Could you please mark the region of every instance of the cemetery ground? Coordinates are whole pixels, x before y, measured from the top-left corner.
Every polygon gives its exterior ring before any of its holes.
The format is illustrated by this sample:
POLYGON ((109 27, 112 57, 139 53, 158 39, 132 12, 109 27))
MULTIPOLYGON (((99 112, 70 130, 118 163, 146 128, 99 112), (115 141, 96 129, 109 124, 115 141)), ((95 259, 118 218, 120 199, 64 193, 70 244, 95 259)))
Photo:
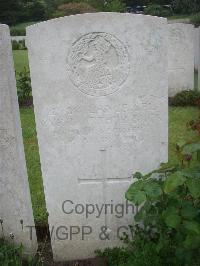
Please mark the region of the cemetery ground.
MULTIPOLYGON (((47 217, 43 187, 42 176, 41 172, 40 161, 37 138, 35 123, 34 111, 32 107, 21 107, 20 110, 21 119, 23 135, 25 149, 25 153, 28 172, 34 216, 36 224, 40 228, 46 228, 48 224, 47 217)), ((174 165, 178 163, 176 152, 176 143, 181 141, 200 140, 200 136, 199 136, 193 131, 189 130, 186 126, 187 122, 198 117, 199 113, 198 108, 194 107, 169 107, 169 166, 174 165)), ((28 60, 27 51, 14 51, 14 58, 15 68, 16 72, 22 71, 24 67, 28 68, 28 60)), ((50 247, 49 247, 47 242, 47 246, 44 251, 44 258, 46 263, 48 263, 44 265, 54 265, 50 263, 52 262, 50 247)), ((87 264, 77 264, 80 265, 100 265, 98 264, 88 264, 92 262, 84 262, 87 264)), ((197 72, 195 75, 195 80, 197 80, 197 72)), ((75 264, 69 264, 72 265, 77 265, 75 264)))
MULTIPOLYGON (((47 226, 47 216, 43 189, 42 176, 41 172, 37 138, 36 133, 34 113, 33 108, 20 108, 21 118, 22 125, 26 159, 27 163, 28 173, 30 185, 33 208, 34 216, 37 225, 47 226)), ((178 141, 188 141, 193 139, 196 135, 192 130, 188 130, 186 126, 187 122, 198 117, 199 112, 196 107, 170 107, 169 110, 169 165, 173 165, 177 163, 177 159, 175 151, 175 146, 178 141)), ((18 50, 14 52, 14 60, 15 68, 16 72, 22 71, 24 67, 28 68, 28 56, 26 50, 18 50)), ((195 85, 197 81, 197 73, 195 73, 195 85)))
MULTIPOLYGON (((31 193, 33 208, 34 215, 36 224, 38 227, 41 234, 41 239, 44 239, 43 236, 45 234, 47 225, 48 225, 43 188, 39 154, 38 147, 35 124, 34 112, 33 108, 20 108, 21 119, 22 125, 23 135, 25 150, 28 172, 31 193)), ((186 127, 187 122, 198 117, 200 111, 195 107, 170 107, 169 110, 169 164, 174 165, 178 163, 175 149, 176 143, 180 141, 184 141, 195 140, 195 138, 200 140, 200 136, 196 136, 198 135, 186 127)), ((53 264, 50 245, 47 241, 44 248, 43 245, 39 248, 42 250, 42 256, 45 262, 45 265, 56 265, 58 264, 53 264)), ((82 266, 87 265, 102 265, 97 262, 86 261, 81 264, 77 264, 82 266)), ((73 263, 66 265, 72 266, 77 265, 73 263)))

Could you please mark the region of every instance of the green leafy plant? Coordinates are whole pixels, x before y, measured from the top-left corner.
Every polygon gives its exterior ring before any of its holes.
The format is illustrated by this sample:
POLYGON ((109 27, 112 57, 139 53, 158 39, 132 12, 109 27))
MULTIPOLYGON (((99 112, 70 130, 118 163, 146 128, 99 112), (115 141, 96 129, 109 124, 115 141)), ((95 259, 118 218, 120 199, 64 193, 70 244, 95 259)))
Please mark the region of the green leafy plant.
POLYGON ((185 90, 187 91, 183 91, 177 94, 169 100, 170 105, 177 106, 196 106, 198 100, 200 100, 200 92, 195 90, 185 90))
POLYGON ((195 13, 200 11, 200 4, 199 0, 173 0, 172 3, 173 8, 176 14, 177 13, 184 14, 188 14, 195 13))
POLYGON ((140 230, 144 236, 140 239, 146 239, 155 245, 155 249, 161 259, 166 261, 170 265, 198 265, 199 261, 197 253, 200 255, 200 165, 199 167, 200 142, 186 144, 182 143, 177 143, 177 154, 180 159, 180 165, 171 168, 165 167, 143 176, 140 172, 133 175, 135 181, 130 187, 126 193, 126 198, 138 207, 138 211, 134 218, 135 222, 134 226, 136 234, 140 230), (164 254, 171 254, 171 256, 167 256, 164 254))
POLYGON ((24 265, 29 266, 42 266, 43 264, 43 263, 41 259, 38 255, 34 257, 29 256, 28 258, 27 255, 25 260, 24 257, 24 251, 22 246, 16 246, 12 244, 8 244, 8 243, 2 240, 0 240, 0 265, 3 266, 20 266, 24 265))
POLYGON ((22 40, 18 41, 14 40, 12 42, 12 49, 15 50, 26 50, 27 49, 25 44, 25 40, 22 40))
POLYGON ((0 264, 3 266, 8 266, 6 265, 14 266, 18 266, 22 264, 22 247, 15 247, 7 244, 2 241, 0 243, 0 264))
POLYGON ((130 227, 131 231, 130 235, 124 234, 123 240, 125 245, 121 248, 107 249, 103 251, 97 251, 97 256, 102 257, 108 266, 196 266, 200 265, 200 164, 200 141, 194 142, 186 142, 181 141, 176 144, 176 153, 179 163, 171 167, 167 164, 156 170, 146 175, 136 172, 133 176, 134 183, 129 188, 125 195, 127 199, 133 203, 136 207, 136 213, 134 217, 134 223, 130 227))
MULTIPOLYGON (((200 113, 198 117, 198 118, 194 120, 192 120, 188 123, 187 124, 188 128, 193 130, 196 131, 200 136, 200 113)), ((197 107, 198 105, 199 111, 200 109, 200 100, 197 100, 196 103, 197 107)))
POLYGON ((144 11, 146 12, 144 13, 150 15, 154 16, 167 17, 172 15, 173 13, 171 9, 166 7, 164 7, 160 5, 156 4, 152 4, 152 5, 147 6, 144 11))
POLYGON ((110 12, 125 12, 126 8, 126 5, 122 2, 124 1, 118 0, 111 0, 106 2, 108 3, 105 6, 105 11, 110 12))
POLYGON ((200 12, 198 12, 198 13, 192 16, 191 18, 191 22, 197 27, 199 27, 200 25, 200 12))
POLYGON ((20 72, 17 73, 17 86, 18 98, 20 103, 27 101, 31 96, 31 85, 30 72, 25 67, 24 70, 20 72))
POLYGON ((155 244, 150 242, 142 235, 140 230, 135 230, 135 238, 134 242, 130 242, 126 247, 116 248, 110 249, 112 248, 108 248, 103 251, 97 251, 96 254, 99 257, 103 259, 104 264, 101 265, 116 266, 163 266, 168 264, 164 264, 156 251, 155 246, 155 244))
POLYGON ((79 14, 95 12, 96 11, 93 7, 86 3, 82 2, 83 3, 71 3, 63 4, 59 6, 58 6, 57 10, 53 15, 54 17, 65 16, 79 14))

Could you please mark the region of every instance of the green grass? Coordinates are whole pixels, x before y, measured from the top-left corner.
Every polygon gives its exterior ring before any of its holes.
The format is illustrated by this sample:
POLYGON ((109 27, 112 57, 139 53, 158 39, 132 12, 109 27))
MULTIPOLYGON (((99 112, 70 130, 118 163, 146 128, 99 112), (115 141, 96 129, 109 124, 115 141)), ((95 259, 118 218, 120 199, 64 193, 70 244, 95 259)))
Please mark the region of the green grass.
POLYGON ((187 128, 186 123, 198 117, 199 113, 199 110, 195 107, 170 107, 169 116, 169 163, 170 165, 174 165, 178 163, 178 160, 176 156, 176 151, 175 146, 176 148, 176 143, 181 141, 188 142, 186 141, 200 140, 200 136, 199 136, 193 131, 187 128))
MULTIPOLYGON (((47 216, 46 211, 41 172, 39 154, 38 149, 38 145, 36 135, 34 113, 32 108, 22 108, 20 109, 22 125, 25 149, 28 171, 30 187, 33 206, 34 217, 37 224, 47 224, 47 216)), ((176 143, 181 140, 188 141, 197 138, 200 140, 200 137, 196 135, 192 130, 187 130, 186 125, 187 122, 197 117, 199 113, 198 109, 194 107, 170 107, 169 114, 169 164, 177 164, 178 162, 176 155, 175 149, 176 143)))
POLYGON ((13 52, 14 64, 16 72, 19 72, 23 70, 25 66, 28 70, 29 66, 28 59, 28 55, 27 50, 14 50, 13 52))
POLYGON ((21 108, 20 110, 21 116, 22 128, 24 143, 26 159, 28 171, 29 181, 31 193, 32 202, 33 206, 34 217, 37 224, 47 224, 47 218, 45 201, 43 189, 43 186, 41 170, 39 153, 38 148, 38 144, 36 135, 35 120, 34 113, 32 108, 21 108))
POLYGON ((0 238, 0 265, 3 266, 20 266, 24 265, 29 266, 34 266, 32 265, 38 266, 43 265, 41 258, 41 257, 38 252, 33 258, 33 256, 25 254, 24 251, 23 247, 20 245, 15 245, 13 242, 12 244, 8 243, 4 240, 1 240, 0 238))

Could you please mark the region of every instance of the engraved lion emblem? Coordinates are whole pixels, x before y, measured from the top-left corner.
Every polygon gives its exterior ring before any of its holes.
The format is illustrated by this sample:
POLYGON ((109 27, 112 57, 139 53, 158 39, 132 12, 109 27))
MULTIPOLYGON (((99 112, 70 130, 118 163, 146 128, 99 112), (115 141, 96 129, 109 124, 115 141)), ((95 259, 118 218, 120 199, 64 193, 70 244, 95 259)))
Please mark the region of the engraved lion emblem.
POLYGON ((83 93, 94 96, 104 96, 112 93, 118 90, 122 84, 127 78, 129 71, 129 65, 128 54, 126 49, 124 45, 115 37, 109 34, 105 33, 89 33, 91 34, 84 35, 73 44, 67 59, 69 76, 74 85, 82 91, 83 93))

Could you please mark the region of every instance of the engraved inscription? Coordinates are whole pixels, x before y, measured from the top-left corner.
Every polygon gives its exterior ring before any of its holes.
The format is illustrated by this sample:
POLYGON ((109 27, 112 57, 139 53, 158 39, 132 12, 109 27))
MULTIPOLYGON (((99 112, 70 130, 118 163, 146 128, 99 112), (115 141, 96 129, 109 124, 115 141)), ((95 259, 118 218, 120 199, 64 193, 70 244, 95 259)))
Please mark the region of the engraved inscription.
POLYGON ((123 143, 136 143, 139 145, 142 141, 142 137, 143 124, 138 123, 137 115, 139 104, 144 107, 146 103, 145 98, 141 104, 140 102, 136 103, 134 107, 126 104, 119 105, 115 108, 111 108, 109 105, 99 104, 98 106, 92 105, 87 107, 83 106, 70 105, 66 104, 60 104, 59 109, 54 105, 44 109, 45 114, 42 117, 48 117, 48 119, 42 119, 42 124, 47 131, 51 133, 54 138, 57 138, 65 144, 82 139, 82 141, 100 143, 104 146, 110 145, 114 142, 123 143))
POLYGON ((117 91, 120 87, 126 80, 128 76, 129 70, 129 62, 128 53, 123 43, 111 34, 98 32, 99 33, 90 33, 83 36, 75 42, 72 46, 71 50, 67 59, 68 69, 69 76, 73 84, 81 91, 86 94, 93 96, 103 96, 111 94, 117 91))

